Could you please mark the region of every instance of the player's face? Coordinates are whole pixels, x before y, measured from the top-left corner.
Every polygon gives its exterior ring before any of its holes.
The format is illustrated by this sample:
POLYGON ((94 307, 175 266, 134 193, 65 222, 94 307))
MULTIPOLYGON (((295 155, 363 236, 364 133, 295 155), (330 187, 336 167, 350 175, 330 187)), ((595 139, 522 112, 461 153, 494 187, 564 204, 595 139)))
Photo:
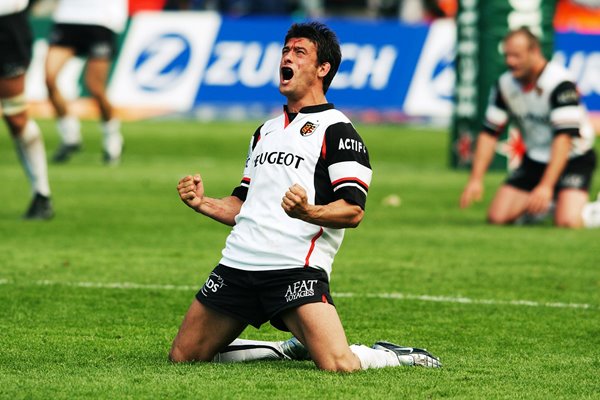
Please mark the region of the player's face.
POLYGON ((315 44, 306 38, 291 38, 285 45, 282 50, 282 55, 280 63, 280 77, 279 90, 285 96, 292 99, 301 98, 314 89, 322 90, 322 82, 319 78, 322 74, 322 68, 319 67, 317 57, 317 49, 315 44))
POLYGON ((521 35, 514 35, 506 40, 504 47, 504 55, 506 65, 511 72, 514 78, 522 82, 527 82, 534 78, 534 67, 535 57, 534 50, 525 36, 521 35))

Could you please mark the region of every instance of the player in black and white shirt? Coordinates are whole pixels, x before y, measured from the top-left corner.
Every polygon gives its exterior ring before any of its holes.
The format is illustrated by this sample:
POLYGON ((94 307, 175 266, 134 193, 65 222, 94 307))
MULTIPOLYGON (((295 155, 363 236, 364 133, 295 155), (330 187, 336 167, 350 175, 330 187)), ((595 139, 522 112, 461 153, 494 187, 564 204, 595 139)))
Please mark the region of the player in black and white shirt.
POLYGON ((188 176, 179 181, 178 190, 183 202, 196 211, 233 227, 228 237, 221 261, 211 274, 190 307, 170 350, 170 359, 176 362, 267 358, 264 348, 277 358, 292 357, 277 343, 233 341, 249 324, 258 327, 268 321, 278 329, 292 332, 299 341, 295 347, 305 345, 318 368, 335 371, 354 371, 359 369, 404 365, 440 366, 438 360, 425 351, 399 347, 386 342, 377 342, 373 349, 362 345, 349 346, 329 290, 329 276, 333 259, 341 244, 345 228, 356 227, 362 220, 371 177, 371 171, 367 147, 347 117, 326 101, 325 94, 341 62, 341 51, 335 34, 321 23, 293 24, 286 36, 280 64, 280 92, 288 99, 283 114, 263 124, 252 137, 241 183, 228 198, 214 199, 206 196, 200 175, 188 176))
POLYGON ((46 154, 42 135, 37 123, 28 116, 25 94, 25 75, 30 62, 33 38, 27 15, 28 0, 1 0, 0 8, 0 110, 15 143, 15 147, 31 184, 33 198, 24 218, 29 219, 50 219, 54 214, 50 199, 50 189, 47 170, 46 154))
POLYGON ((588 203, 588 193, 596 163, 596 157, 593 147, 595 135, 592 125, 572 79, 562 66, 547 61, 542 54, 539 41, 526 27, 509 33, 504 40, 505 61, 509 71, 501 75, 490 95, 483 130, 478 139, 470 178, 461 196, 461 207, 467 207, 475 200, 480 200, 483 193, 483 177, 493 157, 498 137, 510 119, 519 127, 526 146, 526 154, 522 163, 508 178, 495 195, 488 211, 488 222, 495 224, 511 223, 526 215, 535 215, 548 211, 553 201, 555 202, 554 218, 556 226, 567 227, 595 227, 600 225, 599 203, 588 203))
POLYGON ((124 30, 127 20, 128 0, 59 0, 53 15, 53 25, 48 39, 49 47, 45 63, 46 84, 49 98, 57 117, 57 127, 61 142, 53 157, 53 161, 60 163, 68 161, 73 153, 78 151, 82 144, 80 121, 70 108, 69 103, 63 96, 58 85, 58 78, 70 59, 76 56, 86 58, 84 77, 86 87, 99 109, 103 138, 102 143, 104 163, 115 164, 120 162, 123 144, 119 120, 108 97, 106 89, 112 61, 117 51, 117 35, 124 30))

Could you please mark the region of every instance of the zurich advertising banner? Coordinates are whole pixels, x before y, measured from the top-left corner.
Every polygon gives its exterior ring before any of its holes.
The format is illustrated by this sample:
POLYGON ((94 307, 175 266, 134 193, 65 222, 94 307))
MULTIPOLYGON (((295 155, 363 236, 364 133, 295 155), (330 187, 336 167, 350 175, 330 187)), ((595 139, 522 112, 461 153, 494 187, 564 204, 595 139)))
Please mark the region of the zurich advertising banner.
MULTIPOLYGON (((235 106, 270 109, 281 106, 285 99, 277 91, 279 76, 279 62, 285 34, 293 21, 285 18, 230 19, 209 13, 140 13, 133 21, 112 78, 109 94, 117 106, 131 107, 140 106, 160 107, 181 112, 204 106, 230 107, 235 106)), ((329 101, 346 110, 371 110, 409 113, 415 115, 441 114, 451 116, 452 69, 454 24, 449 20, 431 27, 402 25, 396 22, 328 20, 327 24, 337 32, 342 47, 343 61, 327 95, 329 101), (436 32, 437 41, 430 36, 431 32, 436 32)))
MULTIPOLYGON (((288 18, 253 18, 233 19, 207 12, 178 12, 174 13, 139 13, 132 21, 111 80, 109 95, 116 105, 122 107, 149 107, 171 112, 190 112, 204 108, 219 110, 235 108, 257 113, 267 113, 279 108, 284 101, 278 90, 278 67, 285 34, 293 20, 288 18)), ((325 22, 337 32, 342 47, 343 61, 327 95, 328 100, 339 108, 350 111, 400 114, 407 117, 450 118, 452 114, 452 96, 455 79, 454 66, 456 28, 453 20, 441 20, 429 25, 407 25, 394 21, 367 21, 330 19, 325 22)), ((600 111, 600 35, 557 33, 555 59, 567 66, 576 78, 588 107, 591 111, 600 111)))

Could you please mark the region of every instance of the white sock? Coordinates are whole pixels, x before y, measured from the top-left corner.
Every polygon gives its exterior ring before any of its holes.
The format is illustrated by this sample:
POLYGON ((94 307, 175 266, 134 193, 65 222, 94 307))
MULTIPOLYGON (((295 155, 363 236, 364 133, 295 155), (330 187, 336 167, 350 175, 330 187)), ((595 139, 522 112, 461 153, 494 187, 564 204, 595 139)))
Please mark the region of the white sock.
POLYGON ((280 345, 281 342, 261 341, 254 340, 236 339, 225 349, 214 357, 213 361, 222 363, 233 362, 240 362, 258 360, 270 360, 285 359, 282 349, 280 345))
POLYGON ((113 118, 109 121, 105 121, 102 123, 103 141, 103 148, 111 157, 116 158, 120 157, 122 151, 123 139, 120 130, 120 122, 117 118, 113 118))
POLYGON ((388 351, 370 348, 364 345, 351 345, 350 350, 360 359, 361 369, 365 370, 371 368, 379 368, 400 366, 399 360, 395 353, 388 351))
POLYGON ((40 129, 36 122, 29 119, 22 133, 15 138, 16 149, 32 187, 33 192, 48 197, 50 196, 50 190, 48 178, 46 154, 43 140, 40 129))
POLYGON ((75 145, 81 143, 81 127, 80 122, 76 116, 67 116, 59 118, 57 122, 57 128, 60 136, 63 143, 67 145, 75 145))
POLYGON ((584 227, 589 228, 596 228, 600 227, 600 200, 595 201, 587 203, 584 207, 582 211, 582 218, 584 227))

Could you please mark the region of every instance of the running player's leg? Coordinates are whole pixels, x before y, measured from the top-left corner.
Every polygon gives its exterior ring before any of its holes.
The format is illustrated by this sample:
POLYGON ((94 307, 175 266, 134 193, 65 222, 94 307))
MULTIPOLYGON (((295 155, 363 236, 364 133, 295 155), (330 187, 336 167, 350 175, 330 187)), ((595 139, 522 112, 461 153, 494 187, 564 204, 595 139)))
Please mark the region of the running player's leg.
POLYGON ((66 117, 68 111, 67 103, 59 89, 57 81, 60 73, 67 62, 74 56, 75 52, 73 48, 55 45, 50 45, 45 62, 45 80, 49 98, 52 105, 58 118, 66 117))
POLYGON ((54 162, 63 162, 68 160, 73 152, 78 151, 82 142, 81 135, 80 123, 77 117, 69 113, 68 105, 58 86, 58 77, 64 66, 75 54, 75 48, 59 45, 53 45, 51 44, 49 48, 45 63, 46 86, 48 91, 48 96, 57 117, 57 128, 60 136, 61 142, 53 157, 54 162))
POLYGON ((96 102, 100 111, 102 122, 104 161, 108 163, 117 163, 120 159, 122 151, 123 141, 120 129, 120 122, 114 114, 114 109, 108 98, 106 88, 111 62, 110 58, 106 57, 92 57, 88 60, 85 75, 85 79, 86 85, 90 93, 96 102))
POLYGON ((8 78, 0 78, 0 101, 4 120, 6 121, 14 141, 17 152, 32 188, 33 196, 31 203, 24 217, 30 219, 49 219, 54 215, 50 201, 50 188, 48 178, 46 154, 42 135, 37 123, 28 117, 25 95, 25 74, 20 75, 8 78))

